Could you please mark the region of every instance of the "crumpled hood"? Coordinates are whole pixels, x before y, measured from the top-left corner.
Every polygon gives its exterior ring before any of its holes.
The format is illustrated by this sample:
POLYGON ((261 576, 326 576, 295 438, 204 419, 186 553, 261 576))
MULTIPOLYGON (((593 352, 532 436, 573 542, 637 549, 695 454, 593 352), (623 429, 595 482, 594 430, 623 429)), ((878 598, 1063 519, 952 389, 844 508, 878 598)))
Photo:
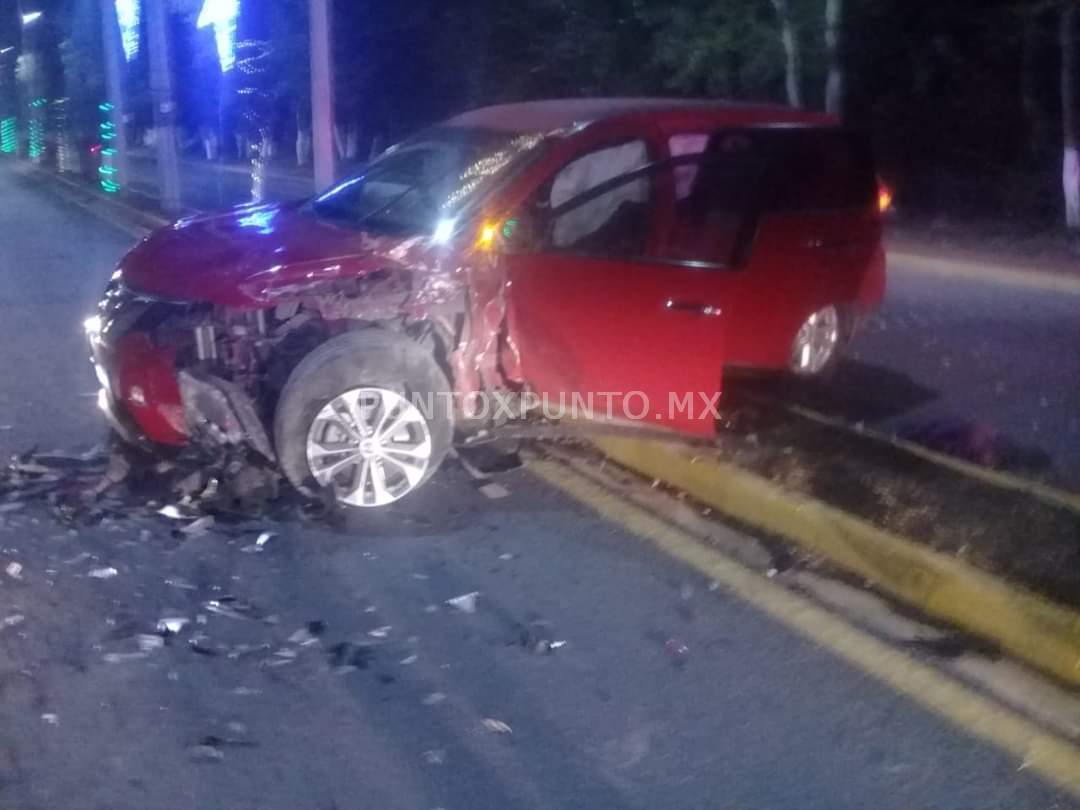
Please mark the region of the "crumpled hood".
POLYGON ((185 218, 148 236, 123 259, 120 266, 123 282, 135 291, 168 299, 205 302, 225 306, 248 307, 267 306, 289 294, 339 279, 356 277, 403 262, 415 246, 427 239, 377 236, 338 226, 302 213, 295 204, 239 207, 222 214, 185 218))

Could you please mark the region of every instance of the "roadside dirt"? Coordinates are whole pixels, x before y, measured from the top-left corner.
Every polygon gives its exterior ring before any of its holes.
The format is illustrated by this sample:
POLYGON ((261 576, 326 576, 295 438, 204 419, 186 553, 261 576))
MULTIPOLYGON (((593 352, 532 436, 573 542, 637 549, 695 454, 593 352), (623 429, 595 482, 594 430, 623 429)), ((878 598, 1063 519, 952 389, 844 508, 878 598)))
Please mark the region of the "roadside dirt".
POLYGON ((925 544, 1061 602, 1080 607, 1080 512, 1051 504, 1022 492, 1003 488, 929 461, 888 443, 871 440, 848 430, 824 425, 763 405, 743 405, 729 415, 729 428, 718 440, 716 453, 721 460, 735 463, 788 489, 850 512, 884 529, 925 544))

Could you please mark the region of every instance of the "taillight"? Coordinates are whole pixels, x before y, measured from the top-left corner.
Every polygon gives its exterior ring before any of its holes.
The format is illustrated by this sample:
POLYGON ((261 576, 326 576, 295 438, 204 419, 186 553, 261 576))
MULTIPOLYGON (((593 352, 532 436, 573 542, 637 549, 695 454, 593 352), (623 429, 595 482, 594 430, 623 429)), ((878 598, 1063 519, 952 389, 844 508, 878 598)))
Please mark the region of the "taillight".
POLYGON ((887 212, 891 209, 893 201, 893 192, 891 188, 879 179, 878 182, 878 204, 879 212, 883 214, 887 212))

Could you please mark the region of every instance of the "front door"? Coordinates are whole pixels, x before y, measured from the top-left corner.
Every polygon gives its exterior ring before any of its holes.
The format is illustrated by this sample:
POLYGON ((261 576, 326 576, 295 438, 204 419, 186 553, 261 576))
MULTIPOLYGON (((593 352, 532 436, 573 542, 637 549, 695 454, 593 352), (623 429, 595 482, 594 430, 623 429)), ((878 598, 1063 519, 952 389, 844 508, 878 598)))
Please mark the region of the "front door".
POLYGON ((537 394, 577 411, 590 410, 594 418, 630 421, 702 434, 713 432, 724 362, 725 286, 722 273, 664 259, 657 254, 656 214, 665 186, 662 173, 671 170, 647 135, 585 143, 557 167, 519 215, 519 225, 526 234, 504 257, 508 280, 508 341, 519 356, 522 378, 537 394))

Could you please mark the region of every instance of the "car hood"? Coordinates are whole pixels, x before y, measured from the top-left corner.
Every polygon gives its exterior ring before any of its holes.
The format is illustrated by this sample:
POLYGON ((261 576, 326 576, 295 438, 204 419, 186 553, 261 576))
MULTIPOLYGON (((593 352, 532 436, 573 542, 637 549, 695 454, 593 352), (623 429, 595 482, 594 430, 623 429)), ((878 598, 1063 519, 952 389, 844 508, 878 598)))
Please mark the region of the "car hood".
POLYGON ((338 226, 302 212, 298 205, 266 205, 239 207, 222 214, 185 218, 150 235, 126 256, 119 267, 124 284, 141 293, 174 300, 199 301, 225 306, 264 307, 286 298, 317 291, 319 286, 404 264, 426 263, 431 257, 423 255, 431 240, 423 237, 387 237, 338 226))

